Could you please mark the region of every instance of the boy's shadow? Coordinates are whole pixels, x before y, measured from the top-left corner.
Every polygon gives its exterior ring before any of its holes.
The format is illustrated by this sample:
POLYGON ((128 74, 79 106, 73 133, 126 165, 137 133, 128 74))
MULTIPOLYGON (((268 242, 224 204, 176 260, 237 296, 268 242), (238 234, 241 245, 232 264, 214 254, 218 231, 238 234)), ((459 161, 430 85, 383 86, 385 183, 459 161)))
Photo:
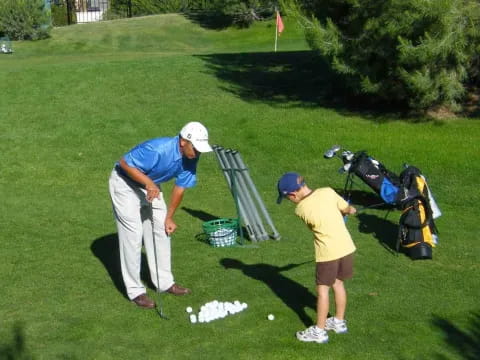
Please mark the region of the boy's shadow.
POLYGON ((393 254, 396 253, 398 233, 398 225, 384 218, 381 218, 377 216, 363 213, 357 215, 359 222, 359 231, 362 233, 373 234, 373 235, 383 247, 393 254))
MULTIPOLYGON (((117 233, 112 233, 94 240, 90 248, 92 252, 100 261, 104 266, 118 291, 126 298, 128 299, 121 272, 119 248, 118 237, 117 233)), ((146 257, 142 252, 141 259, 141 274, 140 272, 141 279, 149 288, 155 290, 155 288, 150 278, 146 257)))
POLYGON ((220 260, 220 264, 226 269, 236 269, 240 270, 246 275, 252 278, 263 282, 289 307, 295 312, 307 327, 313 324, 312 320, 305 310, 308 307, 316 311, 316 297, 304 286, 282 275, 280 272, 287 271, 303 264, 291 264, 281 267, 263 263, 255 264, 246 264, 239 260, 230 258, 225 258, 220 260))

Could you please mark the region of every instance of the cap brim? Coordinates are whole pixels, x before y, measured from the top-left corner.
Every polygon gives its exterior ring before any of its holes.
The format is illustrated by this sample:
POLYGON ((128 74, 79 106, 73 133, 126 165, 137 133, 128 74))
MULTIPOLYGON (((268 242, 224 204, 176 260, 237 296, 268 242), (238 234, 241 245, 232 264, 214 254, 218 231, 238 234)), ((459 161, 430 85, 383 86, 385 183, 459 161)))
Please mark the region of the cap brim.
POLYGON ((197 151, 201 153, 203 153, 212 152, 213 150, 211 146, 209 145, 208 141, 192 141, 192 144, 197 151))

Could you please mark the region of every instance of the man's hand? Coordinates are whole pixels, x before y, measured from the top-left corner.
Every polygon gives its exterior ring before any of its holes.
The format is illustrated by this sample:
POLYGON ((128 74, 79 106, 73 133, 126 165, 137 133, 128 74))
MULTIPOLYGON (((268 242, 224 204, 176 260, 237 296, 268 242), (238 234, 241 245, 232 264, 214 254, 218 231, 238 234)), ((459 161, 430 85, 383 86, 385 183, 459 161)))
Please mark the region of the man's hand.
POLYGON ((146 192, 147 190, 146 200, 149 202, 151 202, 156 198, 160 199, 160 190, 158 186, 154 183, 153 182, 147 185, 146 186, 146 192))
POLYGON ((144 184, 147 192, 146 196, 146 200, 151 203, 155 198, 160 198, 160 194, 161 192, 158 186, 148 176, 143 173, 138 169, 134 167, 130 167, 126 162, 124 158, 121 158, 119 163, 121 167, 127 174, 131 179, 141 184, 144 184))
POLYGON ((165 232, 169 235, 176 231, 177 226, 173 219, 176 210, 182 200, 185 188, 175 185, 173 189, 172 194, 170 200, 170 204, 168 208, 167 213, 165 220, 165 232))
POLYGON ((166 234, 170 236, 176 230, 177 226, 175 222, 170 218, 166 218, 165 221, 165 230, 166 234))

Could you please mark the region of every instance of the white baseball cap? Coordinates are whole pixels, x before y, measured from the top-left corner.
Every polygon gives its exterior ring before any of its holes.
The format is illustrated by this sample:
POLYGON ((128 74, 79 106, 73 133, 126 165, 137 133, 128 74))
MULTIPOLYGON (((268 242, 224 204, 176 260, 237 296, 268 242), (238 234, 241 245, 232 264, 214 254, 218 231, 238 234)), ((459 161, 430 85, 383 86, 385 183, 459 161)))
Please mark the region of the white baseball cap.
POLYGON ((204 125, 198 122, 189 122, 182 128, 180 132, 180 136, 184 139, 190 141, 196 150, 201 153, 214 151, 208 142, 208 132, 204 125))

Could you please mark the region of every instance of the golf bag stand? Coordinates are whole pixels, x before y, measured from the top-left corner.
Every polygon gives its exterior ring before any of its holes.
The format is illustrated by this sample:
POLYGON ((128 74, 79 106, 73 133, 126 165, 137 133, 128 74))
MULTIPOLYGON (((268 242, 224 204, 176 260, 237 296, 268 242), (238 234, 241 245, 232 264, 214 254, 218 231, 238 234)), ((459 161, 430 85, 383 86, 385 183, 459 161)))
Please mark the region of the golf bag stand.
MULTIPOLYGON (((344 190, 348 201, 350 198, 354 175, 359 178, 381 197, 382 201, 402 211, 399 223, 399 231, 397 241, 397 254, 401 245, 412 259, 432 259, 432 250, 437 241, 437 229, 433 220, 441 214, 430 192, 425 178, 418 168, 405 165, 405 169, 399 176, 389 170, 381 163, 370 156, 364 151, 353 153, 349 151, 344 151, 340 157, 344 164, 340 171, 347 172, 347 177, 344 190)), ((340 150, 340 146, 336 145, 323 154, 325 158, 331 158, 340 150)), ((383 203, 365 207, 367 208, 384 204, 383 203)))

